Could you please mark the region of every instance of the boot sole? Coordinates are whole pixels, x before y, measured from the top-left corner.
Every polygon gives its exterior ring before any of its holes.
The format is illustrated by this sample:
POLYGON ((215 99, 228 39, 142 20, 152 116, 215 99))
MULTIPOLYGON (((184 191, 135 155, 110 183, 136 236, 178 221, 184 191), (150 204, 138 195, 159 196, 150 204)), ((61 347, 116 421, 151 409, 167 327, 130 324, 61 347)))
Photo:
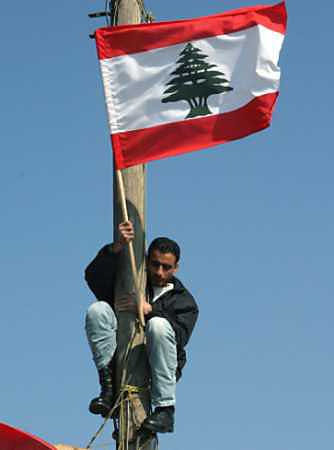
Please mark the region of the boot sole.
POLYGON ((89 410, 92 414, 99 415, 107 416, 109 412, 112 408, 107 408, 106 406, 100 405, 90 405, 89 410))

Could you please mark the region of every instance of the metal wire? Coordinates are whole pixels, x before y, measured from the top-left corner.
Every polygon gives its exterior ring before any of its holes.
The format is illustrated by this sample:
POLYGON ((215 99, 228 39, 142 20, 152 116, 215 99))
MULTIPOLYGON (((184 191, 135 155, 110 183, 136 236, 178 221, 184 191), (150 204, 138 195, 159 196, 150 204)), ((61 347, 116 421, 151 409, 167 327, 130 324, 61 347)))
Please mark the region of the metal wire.
POLYGON ((108 0, 105 0, 105 11, 106 23, 108 27, 110 24, 109 16, 108 5, 108 0))

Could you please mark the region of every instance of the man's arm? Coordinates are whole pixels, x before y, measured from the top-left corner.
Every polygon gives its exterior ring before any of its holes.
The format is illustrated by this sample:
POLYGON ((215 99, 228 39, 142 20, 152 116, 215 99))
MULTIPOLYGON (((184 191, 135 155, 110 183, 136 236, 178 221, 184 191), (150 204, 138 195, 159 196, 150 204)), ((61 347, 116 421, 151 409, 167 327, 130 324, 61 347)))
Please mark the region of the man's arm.
POLYGON ((87 267, 85 271, 85 279, 89 287, 97 299, 103 301, 112 302, 113 296, 113 287, 117 263, 117 254, 112 252, 112 245, 106 245, 100 250, 96 256, 87 267))
POLYGON ((98 300, 104 300, 110 302, 113 300, 113 290, 115 275, 116 275, 118 254, 122 251, 126 244, 128 242, 133 239, 134 234, 133 230, 133 226, 131 222, 124 222, 119 225, 119 239, 112 244, 104 246, 93 260, 88 266, 85 271, 85 278, 89 287, 92 291, 98 300))
POLYGON ((175 302, 177 303, 175 311, 175 318, 176 319, 172 318, 171 323, 175 331, 178 344, 179 344, 182 348, 186 346, 190 338, 198 318, 199 312, 198 307, 194 299, 187 294, 187 299, 183 299, 183 306, 181 302, 175 302))

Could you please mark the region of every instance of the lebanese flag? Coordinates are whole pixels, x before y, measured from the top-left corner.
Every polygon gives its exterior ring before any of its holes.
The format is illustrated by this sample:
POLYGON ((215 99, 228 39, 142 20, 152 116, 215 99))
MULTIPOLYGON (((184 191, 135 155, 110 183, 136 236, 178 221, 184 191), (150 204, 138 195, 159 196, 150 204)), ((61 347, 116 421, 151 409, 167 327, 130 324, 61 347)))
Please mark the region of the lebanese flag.
POLYGON ((287 15, 285 2, 272 6, 259 6, 244 8, 221 14, 195 19, 101 28, 96 31, 96 41, 105 95, 116 169, 120 169, 171 156, 213 146, 244 137, 269 126, 274 106, 279 92, 280 70, 278 66, 279 55, 286 29, 287 15))
POLYGON ((3 450, 58 450, 54 446, 39 438, 23 431, 0 422, 0 449, 3 450))

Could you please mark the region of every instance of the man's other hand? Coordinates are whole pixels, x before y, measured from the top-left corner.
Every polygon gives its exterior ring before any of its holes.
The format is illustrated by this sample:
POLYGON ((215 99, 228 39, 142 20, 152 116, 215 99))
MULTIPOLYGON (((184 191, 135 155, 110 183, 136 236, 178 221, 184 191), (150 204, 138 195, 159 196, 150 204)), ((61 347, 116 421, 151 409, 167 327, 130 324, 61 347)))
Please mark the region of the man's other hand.
POLYGON ((151 304, 146 301, 146 299, 144 299, 142 305, 143 303, 143 314, 146 315, 151 313, 152 312, 152 308, 151 304))

